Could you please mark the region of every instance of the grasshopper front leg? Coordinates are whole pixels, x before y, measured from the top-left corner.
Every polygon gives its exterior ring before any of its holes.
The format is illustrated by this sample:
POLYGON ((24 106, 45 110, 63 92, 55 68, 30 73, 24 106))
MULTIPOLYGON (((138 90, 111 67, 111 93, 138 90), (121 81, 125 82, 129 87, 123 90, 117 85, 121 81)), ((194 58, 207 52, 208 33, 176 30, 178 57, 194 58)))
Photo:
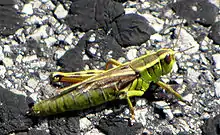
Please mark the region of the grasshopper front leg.
POLYGON ((178 100, 182 101, 187 104, 190 105, 190 103, 188 101, 184 100, 182 96, 177 92, 173 90, 170 86, 165 83, 161 81, 159 81, 155 83, 164 89, 168 92, 174 94, 174 95, 178 100))

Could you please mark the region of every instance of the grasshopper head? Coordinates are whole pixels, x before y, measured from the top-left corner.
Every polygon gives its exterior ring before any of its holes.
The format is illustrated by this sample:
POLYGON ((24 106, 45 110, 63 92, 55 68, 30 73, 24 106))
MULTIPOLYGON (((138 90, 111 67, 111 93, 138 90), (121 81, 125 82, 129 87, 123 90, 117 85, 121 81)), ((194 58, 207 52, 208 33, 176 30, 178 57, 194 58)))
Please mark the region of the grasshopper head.
POLYGON ((158 56, 160 60, 162 71, 162 75, 165 75, 171 72, 173 65, 175 61, 175 52, 171 49, 160 49, 157 53, 158 56))

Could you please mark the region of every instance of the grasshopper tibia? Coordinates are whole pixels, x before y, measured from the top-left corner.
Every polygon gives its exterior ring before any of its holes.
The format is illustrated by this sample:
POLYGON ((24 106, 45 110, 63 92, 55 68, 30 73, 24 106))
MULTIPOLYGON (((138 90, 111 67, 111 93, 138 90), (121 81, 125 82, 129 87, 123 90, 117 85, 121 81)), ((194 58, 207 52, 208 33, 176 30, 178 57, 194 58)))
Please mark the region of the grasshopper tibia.
POLYGON ((173 90, 170 86, 161 81, 159 81, 155 83, 164 89, 168 92, 174 94, 175 97, 177 97, 177 99, 187 104, 187 105, 191 105, 190 104, 188 101, 184 100, 182 96, 177 92, 173 90))

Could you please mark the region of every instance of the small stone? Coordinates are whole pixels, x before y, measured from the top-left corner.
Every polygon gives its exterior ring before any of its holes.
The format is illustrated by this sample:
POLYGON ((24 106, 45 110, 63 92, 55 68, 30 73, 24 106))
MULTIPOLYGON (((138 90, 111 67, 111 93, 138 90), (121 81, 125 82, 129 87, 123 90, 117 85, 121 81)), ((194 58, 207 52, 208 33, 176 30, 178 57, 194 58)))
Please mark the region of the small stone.
POLYGON ((64 9, 62 5, 60 3, 55 10, 54 14, 55 14, 58 19, 62 19, 66 17, 68 13, 68 11, 64 9))
POLYGON ((188 68, 187 72, 187 76, 194 82, 197 82, 198 81, 198 77, 199 77, 201 73, 197 71, 192 68, 188 68))
POLYGON ((33 13, 33 8, 31 3, 27 3, 29 4, 25 4, 22 10, 22 13, 24 13, 28 15, 32 15, 33 13))
POLYGON ((128 1, 127 3, 129 7, 134 7, 138 4, 134 1, 128 1))
POLYGON ((24 28, 21 28, 17 30, 15 34, 16 37, 20 43, 26 43, 26 39, 24 33, 24 28))
POLYGON ((189 102, 191 102, 193 98, 193 94, 189 94, 185 96, 184 95, 183 99, 189 102))
POLYGON ((198 60, 200 59, 200 56, 196 54, 197 55, 193 55, 193 59, 198 60))
POLYGON ((177 44, 182 46, 178 46, 180 47, 180 51, 184 51, 185 54, 190 54, 197 53, 199 49, 199 45, 200 46, 194 39, 192 35, 188 33, 185 29, 182 28, 182 30, 180 27, 177 27, 177 29, 175 31, 177 35, 179 35, 178 43, 177 44), (179 31, 181 32, 179 33, 178 33, 179 31), (181 29, 181 31, 180 30, 181 29))
POLYGON ((89 38, 89 42, 94 42, 96 39, 96 34, 93 33, 89 38))
POLYGON ((89 50, 92 54, 96 54, 97 49, 93 47, 90 47, 89 50))
POLYGON ((37 55, 30 55, 32 56, 27 56, 22 59, 22 62, 26 63, 24 62, 30 62, 36 60, 37 60, 37 55))
POLYGON ((47 80, 50 74, 49 73, 45 73, 39 72, 39 75, 40 79, 44 81, 47 80))
POLYGON ((7 57, 3 59, 3 62, 6 67, 10 67, 14 65, 13 60, 9 58, 7 58, 7 57))
POLYGON ((5 77, 6 69, 3 65, 0 65, 0 77, 3 78, 5 77))
POLYGON ((25 92, 23 91, 22 91, 15 89, 10 89, 10 91, 16 94, 20 95, 27 96, 25 92))
POLYGON ((23 74, 21 73, 16 73, 15 76, 17 78, 21 78, 23 74))
POLYGON ((162 42, 163 38, 160 34, 156 33, 157 34, 151 35, 150 39, 154 41, 161 42, 162 42))
POLYGON ((7 88, 12 88, 13 85, 11 81, 7 80, 4 81, 4 82, 7 88))
POLYGON ((140 106, 139 107, 146 105, 146 100, 144 99, 138 99, 137 103, 136 101, 136 106, 140 106))
POLYGON ((19 54, 16 58, 16 62, 21 63, 23 56, 19 54))
POLYGON ((216 68, 219 69, 220 69, 220 54, 214 54, 213 57, 213 59, 215 63, 216 68))
POLYGON ((144 8, 145 9, 150 7, 151 6, 150 3, 144 0, 142 0, 143 2, 142 3, 144 4, 141 4, 142 8, 144 8))
POLYGON ((208 45, 201 45, 200 50, 204 52, 207 52, 209 50, 208 45))
POLYGON ((130 109, 126 108, 125 108, 123 113, 125 116, 129 116, 130 114, 130 109))
POLYGON ((84 61, 85 60, 89 60, 89 57, 87 55, 83 55, 82 61, 83 60, 84 61))
POLYGON ((163 111, 167 116, 169 120, 172 120, 174 116, 173 117, 173 113, 172 113, 170 108, 168 104, 166 102, 162 101, 157 101, 156 103, 155 101, 155 106, 159 109, 163 109, 163 111))
POLYGON ((11 40, 11 45, 14 46, 18 46, 19 44, 17 41, 13 40, 11 40))
POLYGON ((29 96, 35 101, 37 101, 38 93, 33 93, 29 96))
POLYGON ((184 131, 189 132, 190 128, 188 124, 186 123, 187 122, 181 119, 179 119, 179 122, 182 128, 183 126, 184 130, 184 131))
POLYGON ((30 64, 30 68, 34 68, 39 67, 41 66, 39 61, 34 61, 36 62, 31 62, 30 64))
POLYGON ((7 74, 11 76, 14 72, 11 70, 7 70, 7 74))
POLYGON ((110 110, 106 109, 105 108, 104 113, 106 116, 111 114, 112 112, 113 114, 113 110, 110 110))
POLYGON ((36 24, 40 24, 41 26, 42 22, 42 19, 38 16, 34 15, 32 16, 28 18, 27 17, 26 23, 27 21, 27 24, 31 25, 36 24))
POLYGON ((86 118, 81 118, 83 119, 80 119, 79 123, 80 121, 80 129, 83 130, 87 129, 91 126, 91 122, 86 118))
POLYGON ((4 54, 1 46, 0 47, 0 60, 1 62, 4 58, 4 54))
POLYGON ((42 3, 45 3, 49 1, 50 0, 41 0, 42 3))
POLYGON ((7 53, 11 53, 11 50, 9 45, 4 45, 4 52, 7 53))
MULTIPOLYGON (((200 57, 201 61, 206 65, 208 65, 209 62, 206 58, 202 52, 200 55, 200 57)), ((199 61, 199 58, 198 59, 199 61)))
POLYGON ((127 56, 128 60, 132 60, 136 58, 137 56, 137 50, 135 49, 130 49, 127 54, 127 56))
POLYGON ((186 66, 189 67, 193 67, 193 63, 191 62, 186 62, 186 66))
POLYGON ((34 89, 33 89, 28 86, 25 85, 23 86, 25 90, 29 91, 30 93, 34 93, 34 89))
POLYGON ((176 62, 174 62, 172 70, 172 72, 177 73, 178 69, 178 66, 176 62))
POLYGON ((133 14, 137 13, 137 9, 135 8, 125 8, 125 14, 129 14, 133 13, 133 14))
POLYGON ((37 86, 38 85, 38 81, 35 79, 34 78, 30 78, 27 82, 27 85, 32 88, 35 89, 37 86))
POLYGON ((183 78, 178 78, 174 80, 176 81, 176 82, 181 85, 182 83, 183 85, 183 78))
POLYGON ((69 35, 65 38, 65 42, 67 42, 70 46, 73 42, 73 39, 72 41, 73 37, 73 33, 72 33, 68 34, 69 35))
POLYGON ((67 51, 60 49, 59 49, 55 52, 54 57, 54 59, 57 60, 61 58, 65 53, 67 51))
POLYGON ((65 35, 60 34, 57 38, 59 41, 64 41, 65 39, 65 35))
MULTIPOLYGON (((39 7, 43 4, 38 0, 36 1, 34 1, 33 4, 33 9, 38 9, 42 7, 39 7)), ((32 0, 28 0, 30 1, 32 0)))
POLYGON ((215 92, 215 93, 218 98, 220 98, 220 79, 218 79, 218 80, 214 82, 215 92))
POLYGON ((45 1, 49 1, 44 3, 46 3, 46 8, 47 6, 48 10, 53 10, 57 7, 51 2, 53 1, 43 0, 45 1))
POLYGON ((202 120, 207 120, 211 117, 210 114, 209 114, 206 112, 204 112, 201 117, 202 120))
POLYGON ((158 34, 161 30, 162 30, 164 26, 162 25, 164 25, 164 21, 155 17, 151 14, 150 13, 146 13, 141 15, 146 18, 149 22, 150 24, 154 29, 158 34))
POLYGON ((158 101, 156 102, 155 103, 155 104, 158 109, 162 109, 167 106, 169 105, 164 101, 158 101))
POLYGON ((147 124, 146 117, 148 115, 148 111, 150 111, 146 108, 142 109, 139 109, 135 110, 135 120, 138 122, 142 123, 143 127, 144 126, 147 124))
POLYGON ((57 41, 57 39, 53 37, 50 37, 44 40, 47 45, 50 46, 54 45, 57 41))
POLYGON ((181 116, 182 114, 183 113, 179 110, 174 110, 173 113, 175 116, 181 116))
POLYGON ((30 35, 26 38, 32 38, 38 41, 38 39, 39 41, 42 37, 43 39, 48 37, 47 31, 48 25, 42 25, 42 26, 34 31, 33 34, 30 35))

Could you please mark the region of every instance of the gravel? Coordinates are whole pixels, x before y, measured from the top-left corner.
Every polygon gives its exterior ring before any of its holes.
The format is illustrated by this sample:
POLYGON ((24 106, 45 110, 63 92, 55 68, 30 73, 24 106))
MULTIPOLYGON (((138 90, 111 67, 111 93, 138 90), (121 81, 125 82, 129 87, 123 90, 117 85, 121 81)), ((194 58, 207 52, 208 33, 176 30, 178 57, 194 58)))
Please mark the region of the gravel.
POLYGON ((119 134, 194 134, 215 135, 219 131, 220 93, 220 70, 219 21, 219 3, 216 1, 209 2, 204 0, 198 4, 198 0, 186 1, 185 2, 179 1, 173 4, 168 1, 159 2, 153 1, 125 1, 122 3, 110 0, 82 0, 78 1, 58 0, 38 0, 29 1, 19 0, 15 1, 3 0, 0 4, 0 76, 1 79, 0 84, 0 134, 30 134, 34 135, 39 134, 51 135, 58 134, 119 134), (135 107, 135 121, 131 127, 128 119, 129 117, 128 106, 126 101, 117 101, 105 104, 101 106, 81 111, 75 113, 69 112, 55 116, 39 118, 27 116, 27 112, 31 109, 27 106, 44 99, 54 96, 58 87, 66 86, 68 84, 62 84, 50 85, 50 73, 56 71, 78 71, 86 69, 104 69, 105 64, 110 57, 125 62, 136 58, 148 52, 156 51, 161 48, 173 48, 177 51, 176 56, 176 64, 173 72, 166 76, 161 77, 161 80, 169 84, 185 98, 191 105, 178 101, 163 90, 152 85, 143 97, 137 97, 131 100, 135 107), (157 91, 153 93, 150 89, 157 91), (189 13, 182 12, 187 10, 189 13))

